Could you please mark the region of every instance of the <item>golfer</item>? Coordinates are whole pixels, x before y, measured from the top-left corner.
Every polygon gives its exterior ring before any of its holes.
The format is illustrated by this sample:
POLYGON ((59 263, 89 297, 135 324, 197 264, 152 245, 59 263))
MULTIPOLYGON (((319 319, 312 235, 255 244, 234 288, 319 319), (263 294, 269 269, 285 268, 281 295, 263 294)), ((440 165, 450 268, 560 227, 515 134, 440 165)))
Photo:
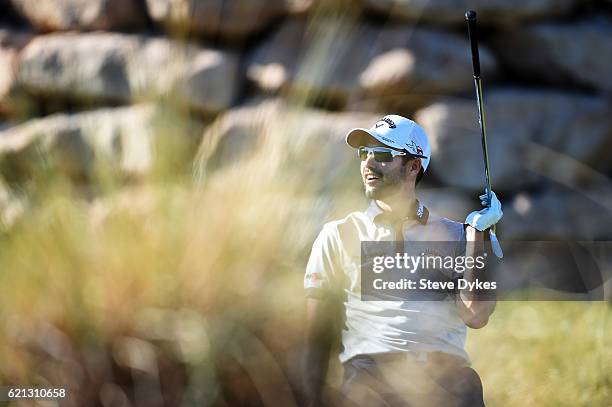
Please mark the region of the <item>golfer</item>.
MULTIPOLYGON (((304 380, 306 405, 325 405, 322 397, 329 358, 336 332, 341 329, 341 352, 339 357, 344 369, 341 404, 352 406, 484 406, 483 391, 479 376, 470 366, 470 360, 464 349, 467 327, 478 329, 485 326, 495 307, 495 301, 482 301, 459 290, 438 301, 361 301, 361 260, 360 243, 366 241, 385 241, 458 242, 447 247, 463 246, 466 254, 477 255, 484 245, 486 230, 502 218, 501 204, 492 191, 489 203, 486 194, 480 197, 485 209, 468 214, 464 224, 432 214, 417 198, 415 188, 427 170, 430 160, 431 150, 425 131, 414 121, 395 115, 387 115, 368 129, 353 129, 346 135, 346 143, 357 151, 361 163, 360 170, 369 206, 362 212, 352 212, 343 219, 326 223, 314 242, 306 270, 304 282, 307 298, 306 354, 304 364, 304 380)), ((476 279, 475 273, 466 273, 465 279, 476 279)))

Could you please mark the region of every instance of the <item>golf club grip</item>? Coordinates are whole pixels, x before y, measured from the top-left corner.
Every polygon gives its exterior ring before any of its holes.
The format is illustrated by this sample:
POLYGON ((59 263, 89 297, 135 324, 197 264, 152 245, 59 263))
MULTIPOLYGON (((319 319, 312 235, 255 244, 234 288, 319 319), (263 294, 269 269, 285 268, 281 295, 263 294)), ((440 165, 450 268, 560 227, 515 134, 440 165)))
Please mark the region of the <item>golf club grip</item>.
POLYGON ((477 18, 476 11, 469 10, 465 13, 465 17, 468 25, 468 35, 470 43, 472 58, 474 78, 480 78, 480 66, 478 46, 477 18))

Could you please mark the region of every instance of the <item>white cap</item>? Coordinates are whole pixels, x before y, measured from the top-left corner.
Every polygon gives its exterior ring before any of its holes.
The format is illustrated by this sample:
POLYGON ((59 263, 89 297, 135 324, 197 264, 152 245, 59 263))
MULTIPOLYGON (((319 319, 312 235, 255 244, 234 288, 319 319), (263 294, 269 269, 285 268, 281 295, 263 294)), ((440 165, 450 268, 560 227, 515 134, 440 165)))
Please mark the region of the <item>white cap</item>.
POLYGON ((387 115, 373 125, 370 129, 356 128, 349 131, 346 136, 346 143, 352 147, 357 148, 367 144, 368 139, 372 138, 392 148, 406 151, 413 156, 420 157, 424 173, 430 161, 431 149, 427 136, 422 127, 413 121, 398 115, 387 115))

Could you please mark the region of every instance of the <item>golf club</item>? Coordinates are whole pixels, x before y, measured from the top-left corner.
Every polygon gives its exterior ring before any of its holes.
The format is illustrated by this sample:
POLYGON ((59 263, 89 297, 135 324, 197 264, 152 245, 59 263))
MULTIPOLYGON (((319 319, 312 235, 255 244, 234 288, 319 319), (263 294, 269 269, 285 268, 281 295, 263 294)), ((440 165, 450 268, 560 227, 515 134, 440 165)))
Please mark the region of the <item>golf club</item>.
MULTIPOLYGON (((487 143, 486 129, 484 113, 483 95, 478 47, 477 18, 476 12, 472 10, 468 10, 465 14, 468 26, 468 35, 470 43, 473 67, 473 73, 479 116, 479 122, 481 133, 481 137, 484 161, 486 190, 489 206, 491 201, 491 182, 487 143)), ((496 235, 496 225, 493 225, 489 230, 491 240, 491 244, 494 254, 499 258, 503 258, 503 253, 496 235)))

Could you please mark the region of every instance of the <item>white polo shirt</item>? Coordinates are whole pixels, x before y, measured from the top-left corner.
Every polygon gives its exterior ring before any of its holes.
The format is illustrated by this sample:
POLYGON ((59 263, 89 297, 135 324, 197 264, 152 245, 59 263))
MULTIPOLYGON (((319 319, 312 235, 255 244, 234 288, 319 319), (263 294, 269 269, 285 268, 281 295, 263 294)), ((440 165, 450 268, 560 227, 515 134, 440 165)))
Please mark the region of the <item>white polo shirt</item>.
POLYGON ((401 229, 404 241, 439 241, 458 242, 446 246, 455 248, 456 253, 444 253, 444 255, 456 255, 465 248, 465 233, 463 224, 430 214, 428 210, 417 201, 416 219, 403 219, 394 226, 384 212, 373 199, 365 212, 353 212, 343 219, 326 223, 314 242, 306 270, 304 284, 308 297, 319 298, 339 292, 344 295, 345 325, 342 334, 343 349, 339 361, 344 362, 357 355, 393 352, 444 352, 462 357, 469 363, 469 358, 464 349, 466 334, 466 326, 460 316, 454 300, 450 299, 439 301, 361 301, 361 241, 396 241, 396 231, 401 229))

